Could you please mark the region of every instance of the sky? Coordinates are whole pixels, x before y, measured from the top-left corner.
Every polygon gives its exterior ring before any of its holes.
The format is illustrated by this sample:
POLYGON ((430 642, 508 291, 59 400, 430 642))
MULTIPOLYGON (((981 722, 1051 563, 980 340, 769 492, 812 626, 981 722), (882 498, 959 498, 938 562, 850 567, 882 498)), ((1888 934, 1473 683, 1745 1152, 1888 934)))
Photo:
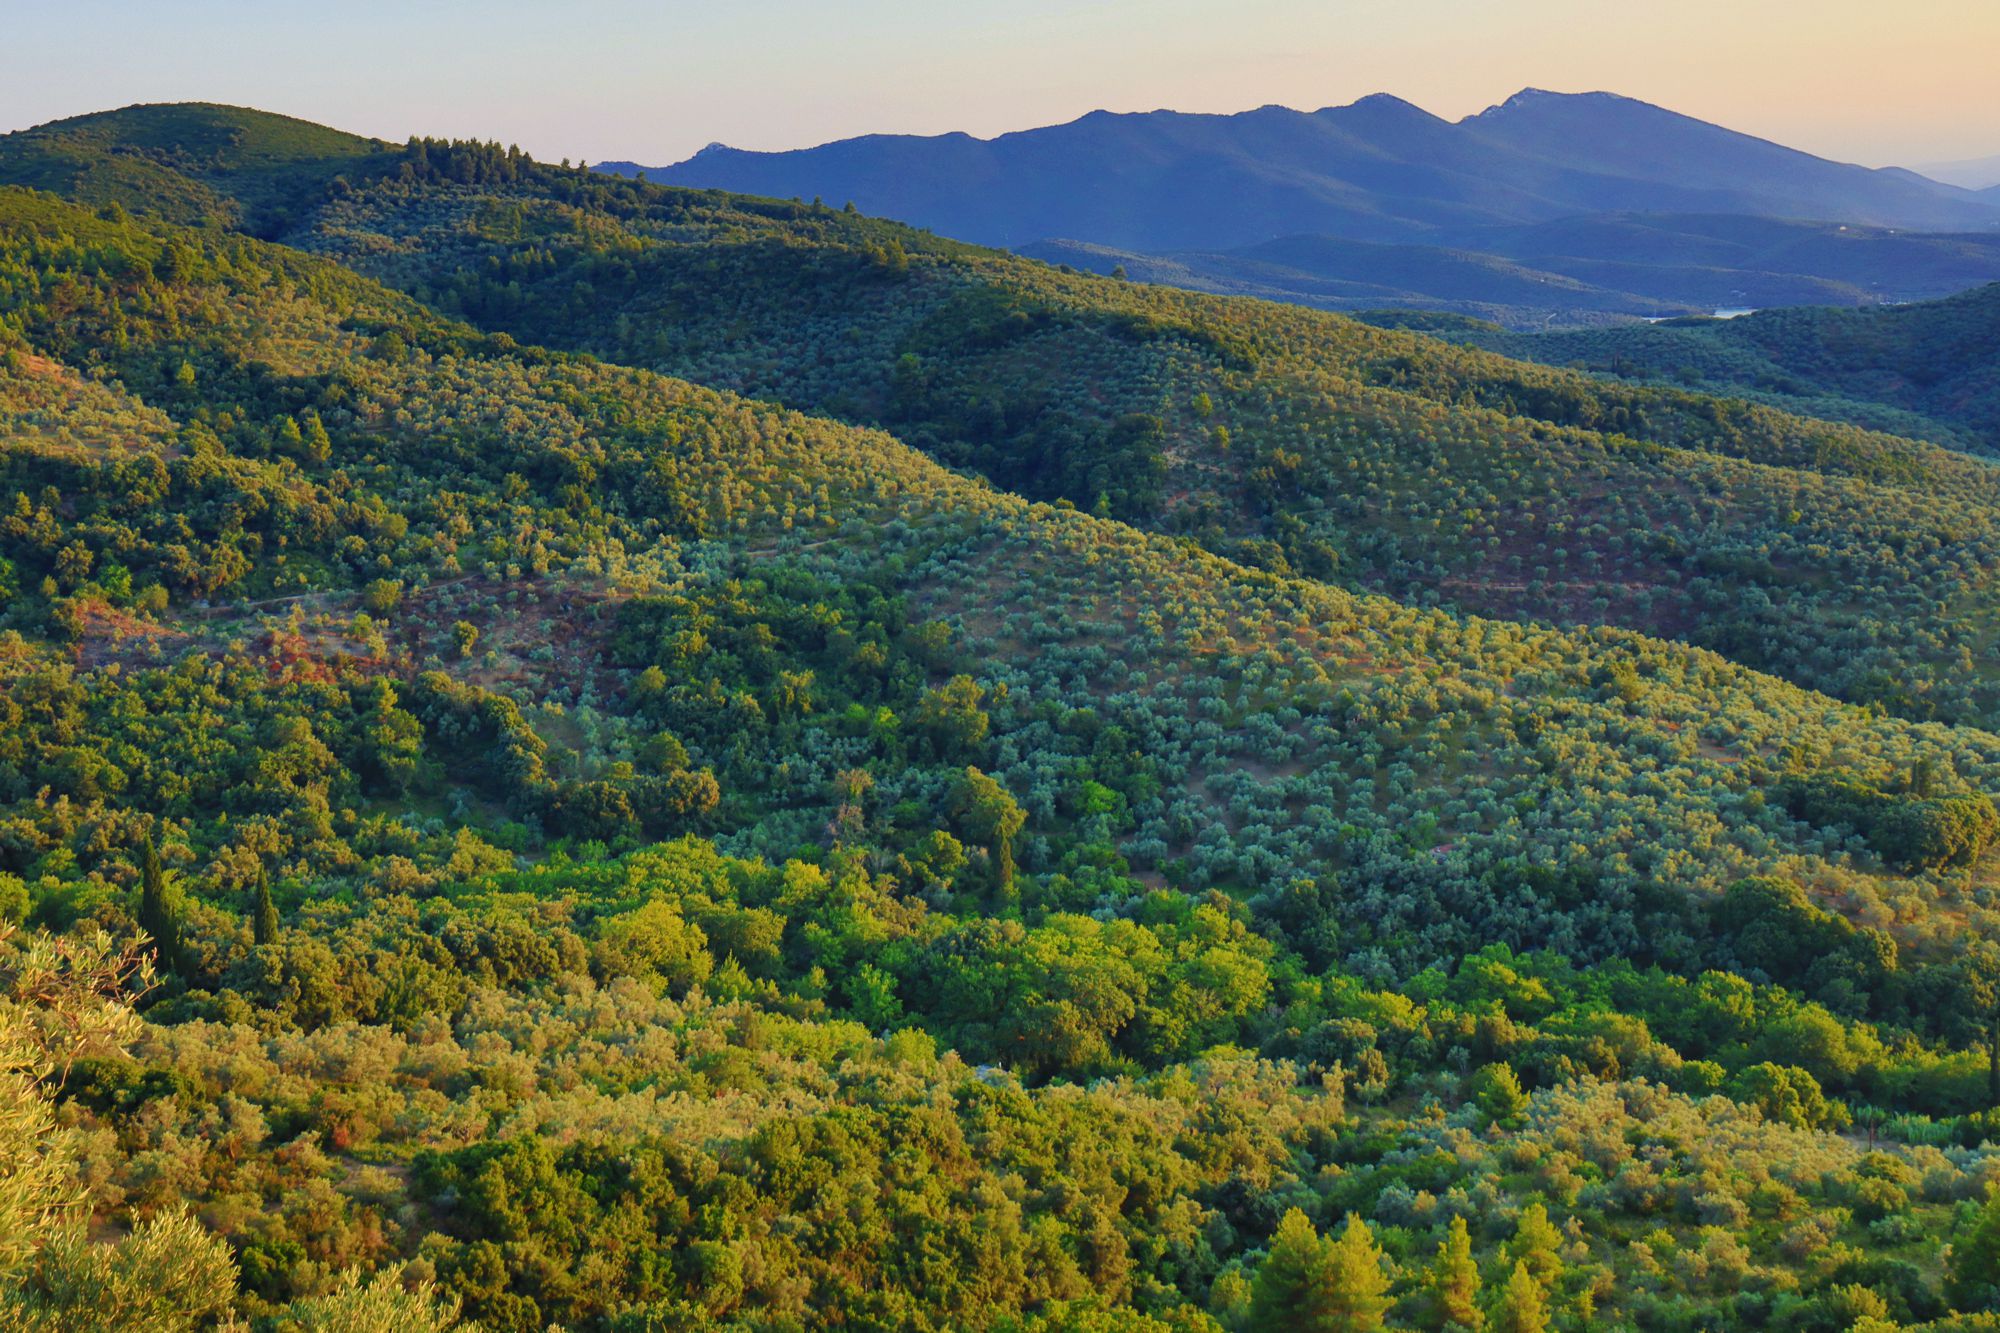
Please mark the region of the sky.
POLYGON ((414 133, 515 142, 539 157, 672 163, 715 141, 755 150, 800 147, 867 132, 992 134, 1069 120, 1094 109, 1231 112, 1274 103, 1308 110, 1388 91, 1455 120, 1526 88, 1623 93, 1839 160, 1903 166, 2000 154, 2000 0, 1093 0, 960 3, 956 0, 569 0, 553 4, 512 0, 0 0, 0 131, 135 102, 197 100, 256 106, 398 141, 414 133))

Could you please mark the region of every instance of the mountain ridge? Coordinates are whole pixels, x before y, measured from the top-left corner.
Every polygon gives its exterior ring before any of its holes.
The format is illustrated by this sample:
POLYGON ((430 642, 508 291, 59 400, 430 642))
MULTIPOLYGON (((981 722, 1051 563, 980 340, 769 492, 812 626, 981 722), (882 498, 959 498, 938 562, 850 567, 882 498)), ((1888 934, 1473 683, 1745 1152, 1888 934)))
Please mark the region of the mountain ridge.
MULTIPOLYGON (((1588 217, 1723 215, 1891 231, 1989 236, 2000 248, 2000 191, 1984 196, 1901 171, 1834 162, 1613 93, 1564 94, 1530 89, 1453 123, 1386 92, 1308 112, 1272 105, 1232 114, 1096 111, 1063 124, 994 135, 866 135, 793 151, 758 152, 711 145, 685 162, 643 170, 649 182, 843 203, 976 243, 1018 248, 1069 243, 1173 259, 1195 285, 1236 290, 1229 271, 1191 257, 1236 252, 1289 237, 1322 235, 1348 242, 1486 251, 1488 236, 1588 217)), ((1673 263, 1670 238, 1634 231, 1617 255, 1627 281, 1583 275, 1545 256, 1500 250, 1496 255, 1599 289, 1585 300, 1524 304, 1497 289, 1467 295, 1456 260, 1441 256, 1439 271, 1394 293, 1399 303, 1491 313, 1519 326, 1590 321, 1604 313, 1675 315, 1740 304, 1927 299, 2000 276, 2000 267, 1984 260, 1942 285, 1935 261, 1876 246, 1867 272, 1741 268, 1706 285, 1650 281, 1645 268, 1673 263)), ((1316 302, 1310 287, 1273 282, 1251 289, 1261 296, 1316 302)), ((599 170, 636 176, 636 164, 609 161, 599 170)))
MULTIPOLYGON (((1402 147, 1393 143, 1354 142, 1353 128, 1364 121, 1387 122, 1428 136, 1425 145, 1484 146, 1547 166, 1545 134, 1553 121, 1568 136, 1579 114, 1601 121, 1606 108, 1620 117, 1625 128, 1694 135, 1853 186, 1865 197, 1836 210, 1788 214, 1847 221, 1930 227, 1945 223, 2000 225, 1974 194, 1903 172, 1835 162, 1607 91, 1573 94, 1526 89, 1504 101, 1453 123, 1389 93, 1372 94, 1354 102, 1306 111, 1271 105, 1236 113, 1094 111, 1058 125, 1011 131, 983 139, 959 131, 941 135, 869 134, 795 150, 763 151, 710 146, 689 160, 646 169, 649 180, 697 186, 718 185, 760 193, 835 198, 843 193, 830 168, 841 163, 865 167, 871 151, 892 152, 906 158, 932 148, 996 158, 1040 152, 1043 157, 1009 165, 1046 171, 1058 169, 1063 155, 1092 151, 1088 138, 1112 128, 1129 141, 1133 131, 1158 131, 1138 146, 1157 152, 1176 136, 1231 128, 1263 132, 1260 140, 1246 134, 1233 143, 1211 136, 1191 149, 1257 159, 1273 172, 1311 172, 1311 160, 1285 161, 1253 150, 1274 148, 1269 131, 1294 140, 1302 133, 1334 131, 1350 143, 1306 147, 1344 147, 1382 155, 1402 147), (773 180, 739 178, 794 163, 798 190, 777 189, 773 180), (813 180, 822 162, 827 180, 813 180)), ((997 243, 1062 238, 1149 248, 1139 238, 1081 234, 1075 228, 1038 235, 1001 234, 1010 224, 996 224, 986 235, 962 231, 965 239, 997 243)), ((926 216, 875 204, 857 193, 855 203, 865 209, 930 226, 926 216)), ((1505 165, 1536 186, 1565 184, 1518 161, 1505 165)), ((1683 206, 1650 211, 1753 211, 1683 206)), ((1563 145, 1570 156, 1591 140, 1570 138, 1563 145)), ((1680 204, 1700 203, 1683 183, 1680 204)), ((1405 220, 1418 226, 1435 220, 1419 213, 1405 220)), ((621 162, 601 165, 622 168, 637 166, 621 162)), ((1575 204, 1559 195, 1553 203, 1575 204)))

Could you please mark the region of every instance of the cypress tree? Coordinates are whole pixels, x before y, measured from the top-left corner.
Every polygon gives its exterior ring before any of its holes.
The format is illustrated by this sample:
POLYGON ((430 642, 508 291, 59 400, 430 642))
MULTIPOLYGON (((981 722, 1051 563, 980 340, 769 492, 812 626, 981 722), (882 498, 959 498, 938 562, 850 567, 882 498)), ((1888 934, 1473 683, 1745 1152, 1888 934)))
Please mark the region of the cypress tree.
POLYGON ((271 894, 268 869, 260 864, 255 891, 255 901, 253 921, 253 933, 255 944, 266 945, 276 942, 279 926, 279 918, 271 894))
POLYGON ((957 803, 970 833, 988 844, 994 860, 996 885, 1003 893, 1011 890, 1015 874, 1015 864, 1012 851, 1013 839, 1025 825, 1026 813, 1005 788, 975 766, 964 769, 957 803))
POLYGON ((178 972, 181 960, 179 925, 168 894, 164 871, 153 836, 148 831, 141 848, 141 898, 139 912, 139 925, 154 941, 160 963, 166 970, 178 972))

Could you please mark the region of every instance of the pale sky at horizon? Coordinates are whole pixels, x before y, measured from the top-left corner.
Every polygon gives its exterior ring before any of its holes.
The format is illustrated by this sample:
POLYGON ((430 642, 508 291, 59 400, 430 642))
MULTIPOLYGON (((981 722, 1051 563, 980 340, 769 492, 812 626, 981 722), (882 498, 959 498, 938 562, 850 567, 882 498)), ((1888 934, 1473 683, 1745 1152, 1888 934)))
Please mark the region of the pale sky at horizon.
POLYGON ((182 3, 0 1, 0 131, 136 102, 202 100, 255 106, 397 141, 413 133, 514 141, 543 159, 678 161, 712 140, 757 150, 800 147, 867 132, 992 134, 1070 120, 1093 109, 1233 112, 1273 102, 1309 110, 1385 90, 1454 120, 1527 87, 1615 91, 1839 160, 1910 166, 2000 153, 2000 0, 1463 0, 1023 0, 1004 6, 899 0, 720 0, 703 4, 596 0, 554 6, 514 0, 351 0, 344 4, 186 0, 182 3))

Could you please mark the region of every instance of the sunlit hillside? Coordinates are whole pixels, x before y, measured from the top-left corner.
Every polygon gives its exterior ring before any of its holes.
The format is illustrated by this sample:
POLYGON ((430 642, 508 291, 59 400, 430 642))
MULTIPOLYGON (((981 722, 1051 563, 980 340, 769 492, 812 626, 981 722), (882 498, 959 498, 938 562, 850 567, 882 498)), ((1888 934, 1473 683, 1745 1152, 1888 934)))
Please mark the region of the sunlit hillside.
POLYGON ((62 190, 0 187, 0 1323, 10 1327, 258 1328, 1267 1330, 1330 1290, 1359 1303, 1356 1327, 1981 1326, 2000 1172, 2000 926, 1991 858, 2000 737, 1984 728, 1991 473, 1966 454, 1718 399, 1608 383, 1322 315, 1072 275, 836 211, 614 183, 484 146, 378 145, 241 112, 151 108, 0 139, 0 175, 62 190))

